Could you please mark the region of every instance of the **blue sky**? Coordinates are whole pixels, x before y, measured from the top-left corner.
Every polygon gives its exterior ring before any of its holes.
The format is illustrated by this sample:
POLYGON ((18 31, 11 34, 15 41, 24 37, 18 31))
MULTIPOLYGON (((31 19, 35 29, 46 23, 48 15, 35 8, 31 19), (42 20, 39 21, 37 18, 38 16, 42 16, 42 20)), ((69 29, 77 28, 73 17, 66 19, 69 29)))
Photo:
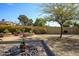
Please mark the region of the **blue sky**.
MULTIPOLYGON (((6 19, 6 21, 12 21, 18 23, 19 22, 18 19, 19 15, 25 15, 29 18, 34 20, 34 22, 36 18, 41 17, 42 17, 41 14, 41 7, 39 5, 41 4, 29 3, 0 3, 0 21, 2 19, 6 19)), ((48 24, 54 26, 60 26, 56 23, 52 23, 54 24, 50 23, 48 24)))

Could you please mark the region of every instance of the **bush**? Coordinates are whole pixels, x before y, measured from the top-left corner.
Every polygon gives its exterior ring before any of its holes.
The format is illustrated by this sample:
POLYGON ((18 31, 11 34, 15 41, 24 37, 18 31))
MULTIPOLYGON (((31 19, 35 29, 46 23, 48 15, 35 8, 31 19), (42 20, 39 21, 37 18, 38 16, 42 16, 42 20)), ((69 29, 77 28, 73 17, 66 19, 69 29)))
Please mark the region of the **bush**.
POLYGON ((1 33, 6 32, 4 33, 11 32, 12 33, 17 32, 18 33, 23 32, 27 32, 32 33, 30 32, 34 33, 33 32, 37 34, 43 34, 47 33, 47 29, 44 27, 40 27, 36 26, 38 27, 28 26, 24 26, 26 27, 20 26, 16 26, 18 25, 11 27, 13 26, 7 25, 0 25, 0 31, 1 33))
POLYGON ((39 34, 46 34, 47 32, 46 28, 42 28, 36 27, 38 28, 34 28, 33 31, 34 33, 39 34))
POLYGON ((5 28, 4 33, 9 33, 9 31, 10 30, 6 29, 5 28))
POLYGON ((67 34, 69 32, 66 30, 64 30, 64 34, 67 34))
POLYGON ((5 29, 4 32, 5 33, 4 36, 9 36, 13 33, 9 33, 11 32, 7 29, 5 29))
POLYGON ((16 31, 18 34, 22 32, 21 30, 17 29, 16 30, 16 31))
POLYGON ((20 32, 25 32, 25 28, 24 28, 20 30, 22 31, 20 32))
POLYGON ((25 30, 25 32, 31 32, 29 31, 33 29, 30 28, 26 27, 25 30))
POLYGON ((9 30, 12 34, 17 31, 16 30, 15 28, 14 28, 10 28, 9 30))
POLYGON ((4 29, 2 28, 0 28, 0 33, 3 33, 4 31, 4 29))

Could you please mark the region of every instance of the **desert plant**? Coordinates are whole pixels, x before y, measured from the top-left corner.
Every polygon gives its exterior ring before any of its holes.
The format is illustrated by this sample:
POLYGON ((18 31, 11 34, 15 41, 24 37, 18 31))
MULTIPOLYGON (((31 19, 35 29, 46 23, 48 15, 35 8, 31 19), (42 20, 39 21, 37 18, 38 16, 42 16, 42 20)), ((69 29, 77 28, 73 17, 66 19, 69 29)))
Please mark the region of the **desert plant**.
POLYGON ((21 33, 21 30, 17 29, 16 30, 17 33, 21 33))
POLYGON ((38 27, 39 28, 34 28, 33 31, 34 33, 39 34, 43 34, 47 33, 47 32, 46 28, 42 28, 38 27))
POLYGON ((62 38, 63 26, 63 24, 67 21, 72 20, 78 20, 79 19, 78 16, 79 18, 79 4, 75 4, 71 3, 72 4, 66 3, 68 4, 60 3, 56 3, 52 4, 51 3, 47 4, 43 4, 43 8, 42 6, 43 10, 42 9, 43 13, 47 15, 46 18, 47 19, 49 20, 47 21, 53 21, 57 22, 60 26, 61 29, 60 38, 62 38), (78 18, 78 19, 77 19, 77 18, 78 18))
POLYGON ((5 28, 4 33, 9 33, 9 31, 10 30, 6 29, 5 28))
POLYGON ((31 28, 25 27, 25 32, 30 32, 31 28))

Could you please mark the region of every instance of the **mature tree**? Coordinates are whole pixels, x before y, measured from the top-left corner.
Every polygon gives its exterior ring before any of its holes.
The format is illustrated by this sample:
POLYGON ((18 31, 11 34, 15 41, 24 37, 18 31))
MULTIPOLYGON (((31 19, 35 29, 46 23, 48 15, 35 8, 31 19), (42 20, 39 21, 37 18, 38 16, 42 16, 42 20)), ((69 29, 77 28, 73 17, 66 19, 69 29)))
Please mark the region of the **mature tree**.
POLYGON ((24 15, 20 15, 18 18, 21 24, 25 26, 26 24, 27 26, 28 18, 28 17, 24 15))
POLYGON ((79 23, 75 22, 73 24, 74 27, 79 27, 79 23))
POLYGON ((74 24, 73 23, 72 21, 66 21, 63 25, 63 27, 71 27, 69 26, 74 24))
POLYGON ((4 19, 0 20, 3 22, 6 20, 4 19))
POLYGON ((45 20, 47 19, 41 18, 37 18, 34 24, 34 26, 45 26, 47 21, 45 20))
POLYGON ((31 26, 33 24, 33 20, 28 18, 28 17, 24 15, 20 15, 18 18, 20 22, 23 26, 31 26))
POLYGON ((33 20, 31 19, 30 18, 27 24, 27 26, 32 26, 33 24, 33 20))
POLYGON ((79 12, 79 5, 77 4, 70 3, 72 4, 68 3, 64 4, 66 3, 53 3, 55 4, 49 3, 51 4, 43 4, 43 8, 42 6, 43 10, 42 8, 43 14, 44 12, 47 16, 45 17, 50 21, 55 21, 59 23, 61 27, 61 33, 60 38, 62 38, 63 25, 66 21, 71 20, 75 20, 76 18, 77 16, 78 18, 79 12))

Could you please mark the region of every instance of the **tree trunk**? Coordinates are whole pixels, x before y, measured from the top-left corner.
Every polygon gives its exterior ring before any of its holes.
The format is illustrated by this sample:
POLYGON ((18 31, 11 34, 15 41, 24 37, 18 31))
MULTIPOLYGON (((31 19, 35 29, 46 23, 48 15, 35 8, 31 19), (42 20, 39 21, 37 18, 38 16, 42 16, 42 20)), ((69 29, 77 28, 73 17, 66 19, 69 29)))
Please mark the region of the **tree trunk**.
POLYGON ((62 33, 63 35, 62 31, 63 33, 63 26, 61 24, 61 29, 60 38, 62 38, 62 33))

